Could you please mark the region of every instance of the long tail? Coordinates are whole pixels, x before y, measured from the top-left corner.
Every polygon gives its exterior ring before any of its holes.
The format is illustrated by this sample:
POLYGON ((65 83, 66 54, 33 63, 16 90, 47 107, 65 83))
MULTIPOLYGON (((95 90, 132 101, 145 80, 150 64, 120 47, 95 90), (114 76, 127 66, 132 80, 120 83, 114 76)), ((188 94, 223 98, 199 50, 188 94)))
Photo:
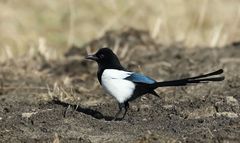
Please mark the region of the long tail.
POLYGON ((219 70, 209 73, 201 75, 188 78, 181 79, 177 80, 167 81, 159 82, 152 84, 152 86, 154 89, 159 87, 176 86, 183 86, 193 83, 207 83, 211 81, 215 82, 216 81, 222 81, 226 78, 224 76, 216 77, 211 77, 214 76, 219 75, 223 73, 224 72, 223 69, 219 69, 219 70))

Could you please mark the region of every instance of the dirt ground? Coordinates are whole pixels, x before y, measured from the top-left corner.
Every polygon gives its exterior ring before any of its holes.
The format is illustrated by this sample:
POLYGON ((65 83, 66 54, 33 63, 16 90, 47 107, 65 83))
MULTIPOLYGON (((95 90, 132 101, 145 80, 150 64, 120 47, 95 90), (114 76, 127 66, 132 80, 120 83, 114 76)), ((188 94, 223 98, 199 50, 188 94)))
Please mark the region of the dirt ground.
POLYGON ((26 56, 20 59, 10 60, 0 64, 0 142, 80 142, 84 143, 97 142, 136 142, 140 143, 157 142, 240 142, 240 112, 239 108, 240 94, 240 57, 240 47, 238 44, 226 46, 225 48, 187 48, 181 47, 179 43, 169 46, 163 46, 152 39, 147 32, 129 29, 121 32, 111 31, 107 32, 104 36, 98 39, 94 40, 79 48, 75 46, 65 53, 65 58, 60 60, 52 61, 45 60, 44 55, 37 55, 31 58, 26 56), (111 121, 117 110, 117 102, 113 97, 106 95, 99 85, 96 76, 97 67, 96 63, 84 60, 86 53, 86 49, 91 51, 107 45, 117 52, 124 66, 131 70, 145 73, 145 74, 158 80, 168 80, 186 77, 204 73, 223 68, 226 79, 222 82, 218 82, 184 87, 161 88, 157 90, 162 99, 159 99, 151 95, 146 95, 130 103, 130 108, 124 120, 120 121, 111 121))

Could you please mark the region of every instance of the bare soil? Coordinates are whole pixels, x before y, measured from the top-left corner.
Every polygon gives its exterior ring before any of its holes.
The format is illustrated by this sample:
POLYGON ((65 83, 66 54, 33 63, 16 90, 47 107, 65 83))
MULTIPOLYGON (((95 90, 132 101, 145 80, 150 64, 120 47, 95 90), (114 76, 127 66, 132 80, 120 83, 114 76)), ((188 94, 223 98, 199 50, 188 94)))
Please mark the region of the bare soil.
POLYGON ((129 29, 124 31, 118 32, 112 31, 108 32, 101 38, 94 40, 79 48, 73 46, 70 50, 65 53, 65 58, 54 61, 46 61, 43 55, 39 55, 10 60, 0 64, 0 142, 81 142, 137 142, 141 143, 156 142, 240 142, 240 112, 239 108, 240 94, 240 48, 238 44, 226 46, 225 48, 193 48, 191 49, 182 47, 177 44, 169 46, 162 46, 152 39, 147 32, 129 29), (157 90, 162 99, 159 99, 151 95, 146 95, 130 103, 130 108, 124 120, 120 121, 111 121, 117 110, 117 103, 115 99, 104 92, 99 85, 96 76, 97 67, 96 63, 83 60, 86 53, 86 49, 93 51, 106 45, 112 47, 117 52, 124 66, 131 70, 145 73, 145 74, 158 80, 169 80, 191 76, 223 68, 225 72, 226 79, 222 82, 204 84, 182 87, 161 88, 157 90))

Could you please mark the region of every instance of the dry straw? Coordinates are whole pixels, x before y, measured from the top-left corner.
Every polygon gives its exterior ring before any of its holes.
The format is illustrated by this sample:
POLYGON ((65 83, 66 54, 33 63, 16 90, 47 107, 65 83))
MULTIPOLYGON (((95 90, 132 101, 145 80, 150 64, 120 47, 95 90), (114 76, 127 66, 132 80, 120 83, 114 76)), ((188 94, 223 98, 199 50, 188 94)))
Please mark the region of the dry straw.
MULTIPOLYGON (((54 1, 45 0, 39 1, 26 0, 22 1, 0 1, 0 33, 0 59, 2 60, 11 58, 15 55, 22 55, 29 51, 31 47, 39 50, 39 39, 44 39, 47 44, 47 49, 52 49, 50 53, 62 55, 62 53, 68 49, 71 44, 81 45, 86 42, 101 36, 107 31, 111 29, 120 29, 126 27, 131 27, 148 30, 153 38, 160 43, 167 45, 174 43, 180 43, 188 47, 220 47, 240 39, 239 19, 240 17, 240 0, 151 0, 147 1, 143 0, 133 0, 129 1, 117 0, 106 0, 102 1, 96 0, 84 0, 78 1, 76 0, 54 1)), ((44 53, 48 59, 47 53, 44 53)))

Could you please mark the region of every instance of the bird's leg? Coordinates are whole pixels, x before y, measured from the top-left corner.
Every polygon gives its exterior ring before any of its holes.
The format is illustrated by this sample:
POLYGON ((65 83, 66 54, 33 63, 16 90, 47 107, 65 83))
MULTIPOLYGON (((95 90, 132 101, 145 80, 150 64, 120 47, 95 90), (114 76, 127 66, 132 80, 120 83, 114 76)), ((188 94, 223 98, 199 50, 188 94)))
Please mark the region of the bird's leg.
POLYGON ((121 117, 121 121, 125 116, 129 108, 129 104, 130 103, 126 102, 124 104, 125 111, 122 118, 121 117))
POLYGON ((114 120, 117 120, 117 118, 122 111, 122 108, 125 108, 125 104, 124 103, 120 103, 118 104, 119 106, 119 110, 116 114, 114 118, 114 120))

